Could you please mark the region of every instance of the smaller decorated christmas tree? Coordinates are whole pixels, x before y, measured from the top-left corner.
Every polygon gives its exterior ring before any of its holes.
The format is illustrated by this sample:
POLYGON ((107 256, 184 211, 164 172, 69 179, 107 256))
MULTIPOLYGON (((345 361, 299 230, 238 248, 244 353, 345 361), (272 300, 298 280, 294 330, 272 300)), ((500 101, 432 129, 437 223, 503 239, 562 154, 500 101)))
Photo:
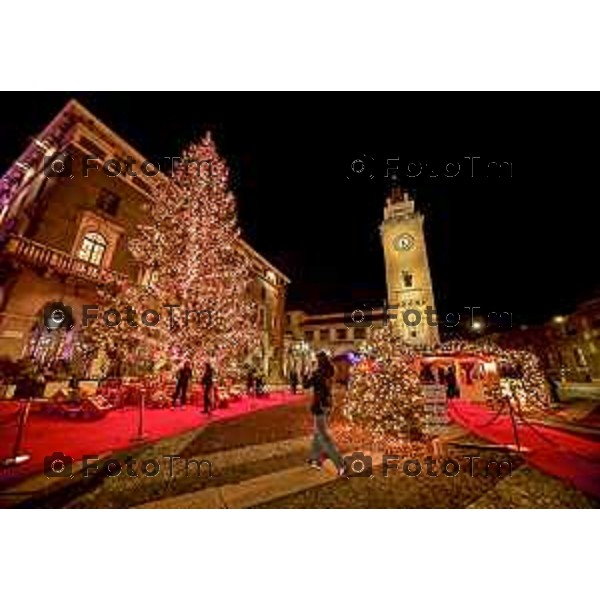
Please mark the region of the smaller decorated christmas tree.
POLYGON ((361 432, 363 439, 368 436, 377 445, 395 445, 401 440, 415 440, 422 437, 425 424, 424 399, 422 393, 417 370, 418 357, 412 348, 405 343, 391 327, 387 326, 376 331, 371 341, 367 355, 356 365, 351 378, 348 391, 341 410, 341 416, 350 428, 361 432))

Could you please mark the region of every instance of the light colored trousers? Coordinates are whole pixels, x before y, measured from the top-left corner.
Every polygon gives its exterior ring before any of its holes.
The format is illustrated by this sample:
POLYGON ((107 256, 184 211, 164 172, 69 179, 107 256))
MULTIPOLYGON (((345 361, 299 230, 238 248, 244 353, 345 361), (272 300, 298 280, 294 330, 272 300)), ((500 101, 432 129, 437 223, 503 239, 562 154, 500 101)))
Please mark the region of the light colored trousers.
POLYGON ((323 454, 328 457, 333 461, 337 468, 343 467, 344 462, 336 446, 329 433, 327 425, 327 414, 314 415, 314 432, 310 456, 310 460, 321 463, 323 454))

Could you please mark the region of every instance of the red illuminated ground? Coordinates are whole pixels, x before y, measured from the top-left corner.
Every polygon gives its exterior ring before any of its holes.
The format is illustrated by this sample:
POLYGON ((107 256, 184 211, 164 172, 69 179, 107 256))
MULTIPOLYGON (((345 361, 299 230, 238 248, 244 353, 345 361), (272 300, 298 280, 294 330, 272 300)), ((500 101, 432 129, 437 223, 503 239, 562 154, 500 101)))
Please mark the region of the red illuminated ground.
MULTIPOLYGON (((139 413, 134 407, 111 411, 101 420, 83 421, 31 414, 26 425, 22 448, 33 456, 30 461, 19 467, 0 471, 0 486, 11 483, 25 476, 42 471, 44 457, 56 452, 62 452, 77 461, 85 454, 102 454, 128 448, 138 431, 139 413)), ((249 413, 301 401, 302 396, 280 393, 273 393, 263 398, 243 397, 225 409, 216 409, 211 416, 203 414, 198 407, 188 405, 183 409, 146 409, 144 415, 144 431, 149 442, 203 427, 212 422, 236 418, 249 413)), ((1 402, 0 407, 0 457, 6 457, 11 453, 16 431, 15 406, 13 402, 1 402)))

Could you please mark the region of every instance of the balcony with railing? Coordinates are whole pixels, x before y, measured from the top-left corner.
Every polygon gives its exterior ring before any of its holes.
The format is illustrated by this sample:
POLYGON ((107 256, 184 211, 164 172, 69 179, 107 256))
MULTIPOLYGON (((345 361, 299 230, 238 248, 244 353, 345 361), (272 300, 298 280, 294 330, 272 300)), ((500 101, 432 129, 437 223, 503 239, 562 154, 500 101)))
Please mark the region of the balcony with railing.
POLYGON ((80 278, 92 281, 104 281, 116 279, 122 281, 128 279, 125 274, 109 270, 77 258, 77 257, 21 236, 11 236, 6 244, 5 253, 15 258, 20 262, 36 267, 44 267, 58 274, 80 278))

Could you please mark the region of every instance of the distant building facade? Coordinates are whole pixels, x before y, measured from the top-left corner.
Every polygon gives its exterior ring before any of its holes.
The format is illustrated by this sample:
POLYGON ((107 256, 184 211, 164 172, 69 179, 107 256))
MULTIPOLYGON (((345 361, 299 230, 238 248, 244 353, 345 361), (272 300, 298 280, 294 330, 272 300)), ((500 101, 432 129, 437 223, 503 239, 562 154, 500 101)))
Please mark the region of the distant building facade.
POLYGON ((545 368, 554 376, 568 381, 581 382, 600 379, 600 298, 595 298, 579 305, 574 312, 568 315, 558 315, 543 325, 535 326, 523 326, 490 336, 499 344, 508 347, 532 349, 542 361, 545 368))
MULTIPOLYGON (((27 148, 2 179, 0 186, 0 356, 15 358, 31 357, 38 362, 71 359, 78 327, 59 336, 49 334, 40 326, 43 307, 49 302, 60 301, 72 307, 74 314, 81 315, 83 304, 97 304, 97 283, 110 271, 130 280, 140 281, 142 275, 136 267, 127 247, 127 241, 146 218, 151 208, 157 179, 165 175, 149 176, 136 167, 136 177, 124 175, 110 176, 101 169, 90 169, 87 177, 46 177, 43 170, 45 158, 66 151, 73 161, 72 173, 82 173, 84 156, 97 156, 102 161, 112 158, 123 161, 131 156, 140 166, 146 159, 77 102, 72 100, 27 148)), ((239 250, 250 256, 256 277, 250 292, 259 305, 259 316, 262 333, 260 356, 255 357, 259 367, 274 381, 282 376, 285 299, 289 279, 246 243, 241 241, 239 250)))
POLYGON ((372 336, 375 329, 382 326, 385 317, 382 310, 373 311, 371 319, 372 327, 349 326, 349 315, 345 313, 333 313, 314 315, 307 314, 303 311, 296 310, 286 312, 286 335, 289 340, 303 341, 317 351, 324 350, 334 354, 339 354, 360 349, 360 345, 367 342, 372 336))

